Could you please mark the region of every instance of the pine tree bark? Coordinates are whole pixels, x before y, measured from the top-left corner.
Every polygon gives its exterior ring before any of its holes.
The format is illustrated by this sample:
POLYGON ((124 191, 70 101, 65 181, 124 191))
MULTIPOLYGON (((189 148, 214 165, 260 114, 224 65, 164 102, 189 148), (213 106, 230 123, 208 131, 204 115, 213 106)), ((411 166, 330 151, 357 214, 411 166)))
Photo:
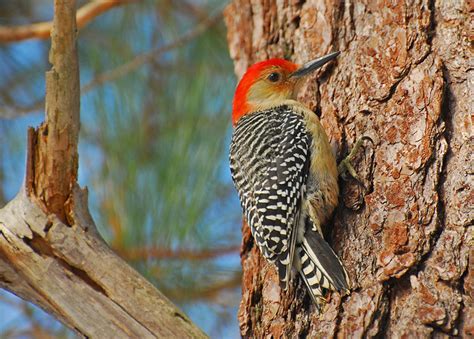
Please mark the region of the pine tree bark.
POLYGON ((80 189, 77 183, 80 91, 77 53, 76 0, 55 0, 55 13, 51 35, 52 45, 50 53, 51 70, 46 73, 46 120, 38 129, 29 128, 28 135, 27 166, 25 183, 16 197, 0 210, 0 286, 26 300, 34 303, 55 317, 83 338, 206 338, 205 334, 180 310, 174 305, 150 283, 110 249, 100 236, 88 211, 87 190, 80 189))
POLYGON ((272 57, 286 57, 299 64, 338 49, 342 52, 337 61, 310 78, 300 97, 319 116, 341 159, 361 136, 371 136, 374 145, 367 144, 354 163, 365 187, 352 180, 342 181, 340 203, 331 222, 326 225, 327 238, 348 269, 354 286, 349 296, 332 295, 321 316, 317 316, 301 281, 297 278, 289 292, 281 292, 274 267, 266 263, 253 243, 248 226, 243 226, 242 260, 243 274, 242 299, 238 315, 242 337, 366 337, 387 336, 446 337, 454 335, 474 336, 474 313, 473 296, 474 284, 473 215, 473 180, 471 166, 473 162, 472 97, 472 75, 469 27, 472 4, 467 1, 423 0, 395 3, 383 0, 358 2, 326 0, 298 1, 234 0, 225 10, 229 47, 238 79, 250 64, 272 57))

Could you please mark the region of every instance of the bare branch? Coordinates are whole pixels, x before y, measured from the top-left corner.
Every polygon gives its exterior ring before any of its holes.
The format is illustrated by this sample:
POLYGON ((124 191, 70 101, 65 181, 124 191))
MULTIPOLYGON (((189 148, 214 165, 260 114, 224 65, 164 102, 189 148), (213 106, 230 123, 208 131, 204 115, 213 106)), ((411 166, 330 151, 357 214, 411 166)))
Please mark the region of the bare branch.
POLYGON ((87 190, 81 191, 77 183, 80 86, 76 45, 75 0, 55 0, 50 59, 53 67, 46 75, 46 121, 36 131, 29 129, 28 136, 27 165, 25 187, 21 189, 17 197, 0 210, 0 286, 39 306, 84 337, 143 338, 165 337, 184 338, 201 338, 206 336, 189 319, 151 284, 114 253, 101 238, 88 211, 87 190))
POLYGON ((77 178, 78 158, 77 148, 80 119, 79 115, 80 105, 79 69, 77 56, 75 12, 75 0, 69 1, 55 0, 55 13, 51 35, 51 47, 49 58, 53 68, 46 73, 46 121, 40 126, 34 139, 34 153, 27 158, 33 162, 28 164, 28 174, 26 182, 32 184, 27 187, 27 192, 36 196, 44 203, 48 211, 55 214, 64 222, 66 221, 65 204, 70 194, 71 189, 77 178))
POLYGON ((39 99, 41 100, 36 101, 31 104, 27 106, 18 106, 14 105, 3 107, 0 110, 0 119, 14 119, 19 117, 25 115, 41 111, 44 106, 44 98, 39 99))
MULTIPOLYGON (((15 42, 30 39, 47 39, 50 37, 50 33, 53 23, 49 21, 47 22, 42 22, 29 25, 13 27, 0 26, 0 42, 15 42)), ((81 29, 96 17, 114 7, 124 4, 136 1, 137 0, 96 0, 86 4, 78 10, 76 16, 77 24, 77 28, 81 29)))
POLYGON ((175 300, 181 301, 200 300, 207 300, 214 299, 220 295, 223 291, 233 289, 239 287, 241 284, 242 276, 241 272, 235 272, 232 276, 213 283, 209 283, 208 285, 203 288, 193 288, 192 290, 184 291, 181 289, 172 289, 164 290, 164 292, 175 300))
POLYGON ((102 73, 96 76, 88 83, 81 88, 81 93, 83 94, 88 92, 96 86, 115 80, 135 70, 144 64, 150 62, 159 55, 179 47, 192 40, 206 31, 210 27, 217 23, 223 12, 220 10, 205 19, 195 27, 191 29, 175 40, 165 45, 136 56, 131 60, 111 70, 102 73))
MULTIPOLYGON (((208 17, 197 25, 173 41, 167 44, 136 56, 131 60, 111 70, 106 71, 97 75, 89 82, 85 85, 81 87, 81 95, 86 93, 98 86, 108 82, 116 80, 137 69, 143 65, 150 62, 160 55, 180 47, 196 38, 218 22, 222 15, 222 10, 218 10, 216 13, 208 17)), ((41 109, 43 105, 43 99, 42 99, 25 107, 7 107, 0 111, 0 118, 10 119, 35 112, 41 109)))
POLYGON ((70 221, 70 225, 66 225, 53 215, 46 215, 22 190, 15 199, 0 211, 0 286, 25 299, 33 302, 75 331, 84 337, 105 338, 201 338, 205 336, 189 319, 152 285, 112 251, 102 239, 96 235, 96 228, 87 209, 87 194, 75 186, 71 200, 73 207, 70 221))
POLYGON ((113 248, 116 252, 126 259, 131 261, 149 259, 168 259, 191 260, 202 260, 211 259, 225 255, 238 253, 240 249, 240 246, 231 246, 227 247, 199 250, 192 250, 182 249, 174 250, 166 248, 150 247, 140 247, 128 249, 113 248))

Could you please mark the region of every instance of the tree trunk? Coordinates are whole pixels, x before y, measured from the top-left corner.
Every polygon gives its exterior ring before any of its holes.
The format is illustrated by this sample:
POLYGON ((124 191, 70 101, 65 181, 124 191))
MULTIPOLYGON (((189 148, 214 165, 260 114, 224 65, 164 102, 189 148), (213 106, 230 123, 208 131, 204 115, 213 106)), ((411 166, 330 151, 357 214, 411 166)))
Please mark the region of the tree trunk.
POLYGON ((286 57, 299 64, 338 49, 342 52, 337 61, 311 78, 301 94, 302 99, 320 118, 341 159, 361 136, 371 136, 374 145, 367 144, 354 163, 365 187, 352 180, 341 181, 341 198, 332 221, 326 225, 327 238, 348 269, 353 285, 351 294, 345 298, 333 293, 321 316, 316 313, 301 281, 297 277, 288 292, 281 291, 274 267, 266 263, 253 243, 248 226, 244 225, 242 250, 243 294, 238 317, 243 337, 362 337, 411 335, 417 337, 461 335, 474 336, 474 308, 473 303, 474 277, 472 168, 473 159, 472 136, 472 72, 469 65, 472 54, 469 44, 470 7, 468 1, 428 0, 395 3, 383 0, 358 2, 329 0, 299 1, 235 0, 227 7, 225 14, 230 52, 239 78, 250 64, 272 57, 286 57))
POLYGON ((31 128, 28 133, 27 167, 25 184, 16 197, 0 210, 0 287, 36 304, 82 336, 88 338, 202 338, 206 335, 150 283, 111 250, 101 238, 89 213, 87 202, 87 190, 81 190, 77 184, 79 119, 79 74, 76 43, 76 0, 55 0, 55 16, 51 34, 52 42, 50 61, 53 67, 47 74, 46 91, 46 121, 36 130, 31 128))

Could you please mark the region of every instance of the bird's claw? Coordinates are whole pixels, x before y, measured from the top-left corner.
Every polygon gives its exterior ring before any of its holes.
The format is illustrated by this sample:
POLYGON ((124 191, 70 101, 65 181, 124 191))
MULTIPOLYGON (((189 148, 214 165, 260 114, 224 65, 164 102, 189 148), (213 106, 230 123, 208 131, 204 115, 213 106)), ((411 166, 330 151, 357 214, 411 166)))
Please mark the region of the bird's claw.
POLYGON ((347 156, 339 163, 338 168, 338 172, 344 179, 344 175, 347 171, 355 180, 362 184, 362 182, 360 179, 351 162, 353 161, 356 156, 359 150, 363 144, 365 139, 366 140, 370 141, 373 145, 373 141, 370 137, 366 136, 361 136, 363 137, 359 138, 350 152, 348 156, 347 156))

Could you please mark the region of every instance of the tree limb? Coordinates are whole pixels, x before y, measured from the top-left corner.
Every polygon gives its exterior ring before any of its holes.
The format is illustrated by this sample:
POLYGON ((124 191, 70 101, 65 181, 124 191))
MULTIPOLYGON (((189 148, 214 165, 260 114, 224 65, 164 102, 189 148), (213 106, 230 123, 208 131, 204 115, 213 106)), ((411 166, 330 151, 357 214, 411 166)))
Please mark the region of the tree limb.
POLYGON ((167 259, 190 260, 201 260, 212 259, 223 255, 239 253, 240 246, 230 246, 228 247, 217 248, 198 250, 179 249, 175 250, 167 248, 149 247, 121 248, 114 248, 115 251, 125 259, 134 261, 148 259, 167 259))
POLYGON ((241 272, 236 272, 230 277, 213 283, 207 282, 208 284, 206 287, 193 289, 187 291, 183 293, 182 289, 172 289, 164 290, 166 294, 177 300, 205 300, 214 299, 221 295, 224 290, 228 290, 238 288, 241 284, 242 276, 241 272))
POLYGON ((23 298, 36 304, 84 337, 142 338, 155 337, 186 338, 201 338, 206 336, 181 311, 110 249, 98 233, 87 206, 87 191, 79 188, 77 184, 79 116, 79 72, 76 45, 75 0, 55 0, 55 9, 50 57, 53 67, 46 75, 46 120, 37 131, 30 129, 28 135, 27 166, 25 184, 16 197, 0 211, 0 286, 23 298))
POLYGON ((84 337, 99 338, 146 338, 151 337, 200 338, 205 336, 191 321, 151 284, 142 277, 124 261, 117 256, 97 234, 95 226, 87 210, 87 193, 76 186, 71 200, 74 206, 70 225, 66 225, 53 215, 48 215, 29 199, 23 189, 4 209, 0 210, 0 286, 25 299, 33 302, 84 337))
MULTIPOLYGON (((96 87, 108 82, 116 80, 136 70, 143 65, 150 62, 157 57, 162 54, 182 46, 186 43, 194 39, 203 33, 209 28, 216 24, 222 15, 222 9, 206 18, 197 25, 184 33, 174 40, 161 46, 135 56, 135 57, 113 69, 105 71, 97 75, 86 84, 81 87, 81 95, 87 93, 96 87)), ((43 104, 43 98, 25 107, 5 107, 0 113, 0 117, 8 119, 27 114, 40 110, 43 104)))
POLYGON ((171 42, 160 47, 155 48, 147 52, 138 55, 129 61, 111 70, 106 71, 96 76, 88 83, 81 88, 82 94, 86 93, 96 86, 115 80, 135 70, 144 64, 149 62, 159 55, 179 47, 192 40, 203 33, 220 19, 222 14, 222 10, 220 10, 206 18, 196 26, 191 29, 171 42))
POLYGON ((34 154, 30 154, 27 175, 27 192, 37 197, 45 206, 46 210, 57 215, 64 222, 66 221, 65 204, 70 194, 70 191, 77 179, 78 159, 77 149, 80 120, 79 116, 80 100, 79 69, 77 55, 75 12, 75 1, 64 1, 55 0, 55 13, 51 35, 51 48, 49 57, 52 67, 46 74, 46 118, 44 122, 30 141, 31 150, 34 150, 34 154))
MULTIPOLYGON (((48 39, 50 36, 50 32, 53 25, 52 21, 42 22, 28 25, 13 27, 0 26, 0 42, 16 42, 29 39, 48 39)), ((77 28, 81 29, 96 17, 102 14, 112 8, 128 3, 136 1, 137 0, 95 0, 97 1, 92 1, 86 4, 77 11, 76 19, 77 21, 77 28)))

